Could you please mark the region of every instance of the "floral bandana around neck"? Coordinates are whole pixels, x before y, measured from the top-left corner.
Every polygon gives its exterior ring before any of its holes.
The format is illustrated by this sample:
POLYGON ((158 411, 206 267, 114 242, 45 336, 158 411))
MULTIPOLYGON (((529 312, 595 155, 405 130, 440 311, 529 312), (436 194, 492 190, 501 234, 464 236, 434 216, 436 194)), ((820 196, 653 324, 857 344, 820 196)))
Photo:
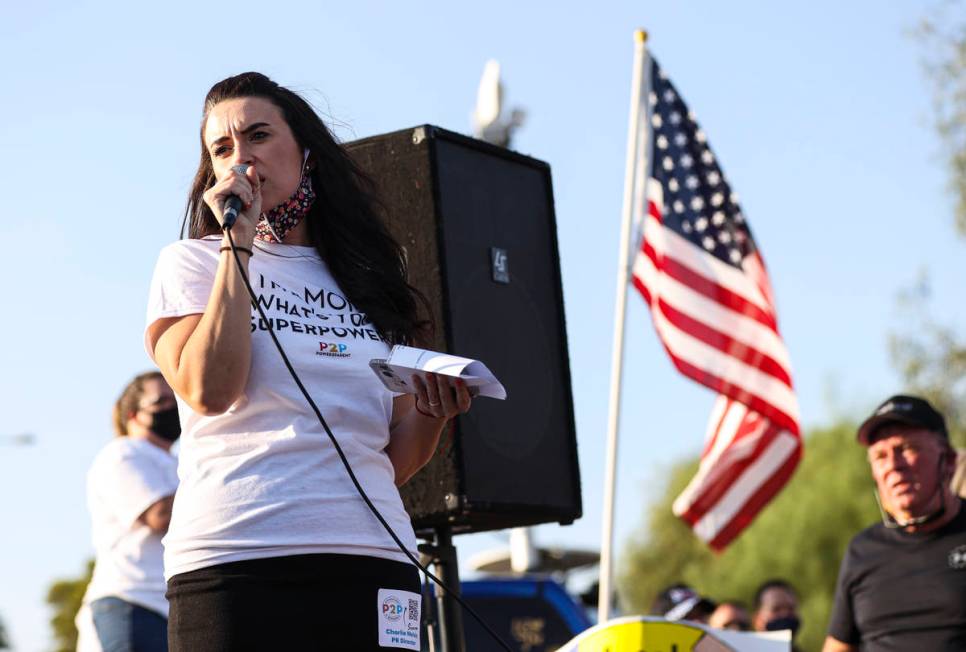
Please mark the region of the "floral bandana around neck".
POLYGON ((261 218, 256 225, 256 239, 266 242, 272 242, 281 243, 288 232, 302 221, 309 211, 314 202, 316 196, 314 192, 307 164, 309 151, 305 149, 301 180, 295 192, 287 199, 267 212, 262 213, 261 218))

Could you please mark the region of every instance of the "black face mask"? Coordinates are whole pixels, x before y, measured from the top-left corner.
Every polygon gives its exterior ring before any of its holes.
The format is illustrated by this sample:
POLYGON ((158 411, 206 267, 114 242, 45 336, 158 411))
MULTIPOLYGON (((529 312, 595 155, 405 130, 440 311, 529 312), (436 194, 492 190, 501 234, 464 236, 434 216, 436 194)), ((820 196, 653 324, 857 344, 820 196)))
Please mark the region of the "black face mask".
POLYGON ((765 624, 765 629, 768 631, 791 630, 793 638, 794 637, 801 625, 800 619, 794 616, 789 616, 787 617, 772 619, 765 624))
POLYGON ((180 437, 181 431, 180 421, 178 411, 176 406, 169 409, 156 412, 151 415, 151 423, 149 428, 153 433, 166 440, 172 442, 176 441, 180 437))

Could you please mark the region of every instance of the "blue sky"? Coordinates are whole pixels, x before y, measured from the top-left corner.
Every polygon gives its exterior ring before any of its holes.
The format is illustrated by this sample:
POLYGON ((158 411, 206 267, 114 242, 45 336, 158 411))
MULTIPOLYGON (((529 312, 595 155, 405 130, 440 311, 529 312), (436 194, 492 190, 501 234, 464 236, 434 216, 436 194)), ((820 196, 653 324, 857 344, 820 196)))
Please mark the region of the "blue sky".
MULTIPOLYGON (((109 439, 110 405, 127 379, 150 364, 140 344, 147 287, 158 250, 176 237, 195 161, 201 101, 212 82, 252 68, 306 93, 347 140, 429 123, 465 133, 485 60, 501 60, 509 105, 523 105, 530 115, 514 147, 552 165, 586 516, 571 527, 542 526, 537 533, 540 543, 598 546, 614 290, 634 28, 648 28, 651 48, 699 119, 747 215, 771 272, 806 426, 820 425, 839 412, 860 414, 901 386, 887 359, 887 332, 905 324, 894 297, 926 268, 932 274, 935 315, 962 330, 966 323, 960 280, 966 271, 962 242, 954 237, 939 144, 930 127, 930 93, 919 66, 920 48, 906 33, 931 4, 821 1, 809 3, 593 3, 297 2, 220 4, 40 2, 0 7, 0 177, 6 203, 0 270, 5 308, 0 325, 0 433, 34 432, 34 447, 0 447, 0 611, 18 651, 37 652, 50 646, 44 596, 51 579, 77 574, 92 550, 83 490, 84 474, 95 452, 109 439)), ((617 513, 618 545, 639 534, 643 509, 662 490, 668 465, 699 450, 713 394, 677 375, 660 347, 639 297, 630 296, 617 513)), ((503 534, 457 538, 461 558, 503 544, 503 534)))

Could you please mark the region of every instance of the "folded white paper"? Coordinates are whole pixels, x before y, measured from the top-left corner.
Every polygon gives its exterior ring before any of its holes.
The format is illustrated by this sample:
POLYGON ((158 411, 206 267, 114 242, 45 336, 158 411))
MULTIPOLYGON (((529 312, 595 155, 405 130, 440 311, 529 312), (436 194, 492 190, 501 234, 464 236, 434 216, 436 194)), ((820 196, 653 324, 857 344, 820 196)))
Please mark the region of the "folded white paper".
POLYGON ((370 366, 386 387, 393 391, 403 393, 417 393, 412 381, 412 375, 420 376, 425 382, 426 372, 463 379, 472 395, 485 396, 502 400, 508 396, 504 387, 482 362, 449 354, 400 345, 395 345, 387 359, 374 359, 370 361, 370 366))

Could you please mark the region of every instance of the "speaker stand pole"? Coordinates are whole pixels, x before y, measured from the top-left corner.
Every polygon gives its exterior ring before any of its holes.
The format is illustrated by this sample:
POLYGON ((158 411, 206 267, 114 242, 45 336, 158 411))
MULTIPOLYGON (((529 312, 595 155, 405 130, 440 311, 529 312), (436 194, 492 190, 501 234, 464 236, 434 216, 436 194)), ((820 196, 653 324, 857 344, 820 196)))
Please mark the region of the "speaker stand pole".
MULTIPOLYGON (((437 604, 438 640, 441 646, 441 652, 465 652, 465 643, 461 607, 449 592, 436 586, 437 604)), ((437 575, 442 582, 460 594, 460 583, 456 549, 453 545, 451 528, 443 526, 434 529, 435 539, 432 549, 432 561, 437 575)))

